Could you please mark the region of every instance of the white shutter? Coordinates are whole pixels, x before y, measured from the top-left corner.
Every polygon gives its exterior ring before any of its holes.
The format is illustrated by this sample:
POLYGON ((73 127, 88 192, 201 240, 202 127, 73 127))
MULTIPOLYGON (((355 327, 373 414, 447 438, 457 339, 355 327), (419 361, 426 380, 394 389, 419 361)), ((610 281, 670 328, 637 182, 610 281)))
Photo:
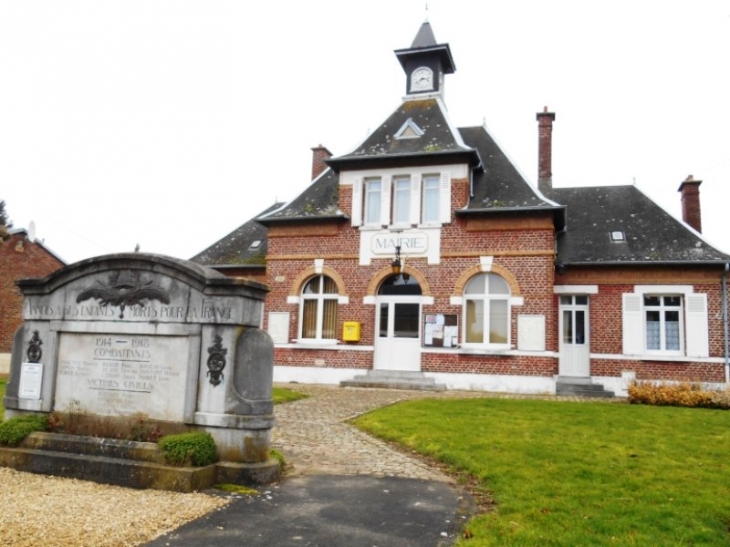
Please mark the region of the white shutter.
POLYGON ((439 221, 442 223, 449 223, 451 220, 451 179, 450 172, 441 173, 440 182, 439 209, 439 221))
POLYGON ((380 225, 390 225, 391 223, 390 219, 391 201, 391 176, 387 175, 382 177, 381 194, 381 206, 380 225))
POLYGON ((623 312, 622 316, 623 330, 623 353, 627 355, 640 355, 644 353, 644 323, 642 309, 642 294, 626 293, 623 296, 623 312))
POLYGON ((362 202, 363 186, 362 177, 356 177, 353 179, 352 192, 352 200, 351 223, 352 226, 360 226, 362 223, 362 218, 363 202, 362 202))
POLYGON ((411 177, 410 196, 410 202, 409 221, 412 226, 418 224, 420 220, 422 199, 421 198, 421 181, 422 179, 420 174, 416 174, 411 177))
POLYGON ((707 294, 688 294, 685 299, 686 308, 685 315, 686 349, 686 355, 689 357, 709 357, 709 340, 707 302, 707 294))

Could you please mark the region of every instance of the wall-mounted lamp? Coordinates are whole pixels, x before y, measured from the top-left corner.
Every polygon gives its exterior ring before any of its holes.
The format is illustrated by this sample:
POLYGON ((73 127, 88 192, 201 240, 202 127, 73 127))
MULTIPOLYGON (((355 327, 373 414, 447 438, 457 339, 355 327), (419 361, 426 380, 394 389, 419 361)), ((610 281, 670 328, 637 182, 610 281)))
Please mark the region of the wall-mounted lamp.
POLYGON ((396 246, 396 255, 394 259, 391 264, 391 268, 393 275, 401 275, 403 282, 406 283, 409 281, 410 277, 408 274, 404 273, 405 263, 405 259, 401 259, 400 246, 396 246))
POLYGON ((395 259, 391 262, 391 267, 393 275, 397 275, 401 274, 403 266, 401 259, 400 251, 401 247, 398 245, 396 248, 396 254, 395 259))

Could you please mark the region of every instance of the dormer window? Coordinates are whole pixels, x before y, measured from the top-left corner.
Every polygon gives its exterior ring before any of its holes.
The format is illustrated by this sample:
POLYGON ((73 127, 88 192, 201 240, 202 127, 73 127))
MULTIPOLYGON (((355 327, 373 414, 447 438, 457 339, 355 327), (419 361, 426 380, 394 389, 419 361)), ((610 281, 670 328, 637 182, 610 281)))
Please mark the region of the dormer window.
POLYGON ((407 169, 397 169, 398 173, 367 177, 354 177, 352 184, 352 196, 351 225, 366 227, 370 229, 386 226, 404 228, 408 228, 419 225, 430 226, 438 226, 451 223, 451 173, 446 170, 442 172, 423 172, 431 167, 411 170, 407 169))
POLYGON ((425 132, 419 128, 413 121, 410 117, 403 125, 395 134, 395 138, 397 139, 420 138, 425 132))
POLYGON ((610 231, 610 238, 612 242, 622 242, 626 241, 624 232, 621 230, 610 231))

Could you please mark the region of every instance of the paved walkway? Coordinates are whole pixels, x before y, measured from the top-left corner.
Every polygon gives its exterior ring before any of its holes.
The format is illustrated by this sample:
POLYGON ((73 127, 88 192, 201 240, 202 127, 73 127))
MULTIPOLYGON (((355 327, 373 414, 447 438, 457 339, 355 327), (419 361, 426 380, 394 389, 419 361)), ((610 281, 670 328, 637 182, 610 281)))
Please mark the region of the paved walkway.
MULTIPOLYGON (((426 398, 465 398, 488 397, 513 398, 535 398, 530 396, 463 391, 434 392, 367 388, 342 388, 334 386, 303 384, 279 384, 277 385, 307 394, 309 398, 275 406, 276 423, 273 432, 272 447, 282 452, 292 468, 289 473, 295 475, 320 474, 355 475, 361 474, 379 477, 399 477, 449 482, 449 478, 418 460, 393 449, 385 443, 369 436, 344 422, 366 412, 401 401, 426 398)), ((548 396, 552 400, 563 400, 586 401, 577 397, 562 397, 548 396)))
POLYGON ((283 452, 292 468, 287 478, 257 496, 238 496, 223 509, 215 511, 149 543, 145 547, 236 547, 244 544, 251 547, 324 547, 343 545, 350 547, 444 547, 454 545, 461 525, 473 509, 471 498, 463 495, 450 484, 450 479, 430 467, 347 425, 345 421, 370 410, 401 401, 429 397, 516 397, 520 396, 470 392, 430 392, 288 384, 283 386, 308 394, 310 398, 275 406, 276 424, 273 434, 273 447, 283 452))
POLYGON ((275 427, 273 431, 272 447, 283 453, 287 461, 292 467, 289 474, 300 475, 304 474, 371 475, 446 481, 450 480, 434 469, 389 447, 386 443, 371 437, 344 422, 368 411, 401 401, 432 396, 428 392, 369 388, 344 388, 316 385, 289 384, 281 386, 307 394, 309 398, 275 406, 275 427))

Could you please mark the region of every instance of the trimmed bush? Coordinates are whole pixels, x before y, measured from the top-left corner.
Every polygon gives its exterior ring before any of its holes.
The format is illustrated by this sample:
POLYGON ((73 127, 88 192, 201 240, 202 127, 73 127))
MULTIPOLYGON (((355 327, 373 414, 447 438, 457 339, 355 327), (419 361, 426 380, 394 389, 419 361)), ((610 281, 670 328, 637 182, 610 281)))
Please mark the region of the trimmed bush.
POLYGON ((210 433, 198 432, 185 433, 165 436, 160 440, 158 444, 164 455, 167 463, 171 465, 200 467, 209 465, 215 463, 218 459, 216 445, 210 433))
POLYGON ((47 423, 46 416, 42 415, 28 415, 12 418, 0 424, 0 445, 11 446, 17 446, 31 433, 37 431, 45 431, 47 428, 47 423))
POLYGON ((632 404, 643 404, 659 406, 673 406, 718 409, 730 409, 730 389, 720 390, 706 389, 702 384, 686 382, 671 384, 665 384, 649 382, 640 382, 634 381, 629 388, 628 402, 632 404))

